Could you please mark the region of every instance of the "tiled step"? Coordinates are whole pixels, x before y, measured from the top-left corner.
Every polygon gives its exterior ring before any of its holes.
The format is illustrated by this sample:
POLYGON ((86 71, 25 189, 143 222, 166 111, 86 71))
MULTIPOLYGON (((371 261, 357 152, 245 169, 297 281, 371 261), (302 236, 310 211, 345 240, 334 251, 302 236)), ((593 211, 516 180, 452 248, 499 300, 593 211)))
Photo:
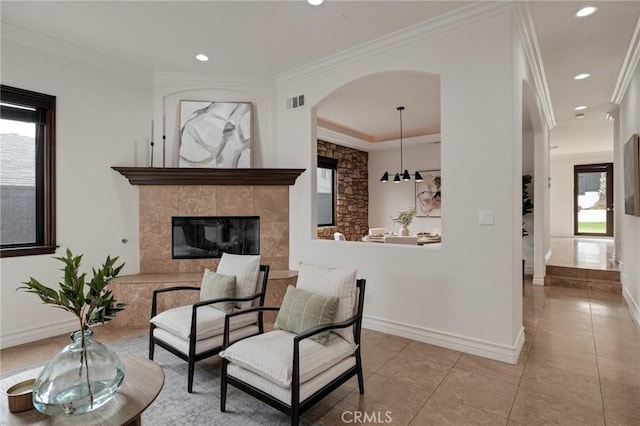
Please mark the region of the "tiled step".
POLYGON ((614 293, 622 293, 622 288, 620 281, 620 272, 616 271, 585 269, 568 267, 552 266, 546 266, 545 285, 569 288, 585 289, 592 291, 614 293))

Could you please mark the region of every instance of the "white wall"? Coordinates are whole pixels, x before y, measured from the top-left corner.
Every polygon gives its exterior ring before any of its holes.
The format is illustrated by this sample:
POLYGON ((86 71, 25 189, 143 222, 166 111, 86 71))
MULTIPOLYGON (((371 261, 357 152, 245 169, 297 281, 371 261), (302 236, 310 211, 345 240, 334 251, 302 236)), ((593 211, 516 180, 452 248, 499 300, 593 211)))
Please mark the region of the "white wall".
MULTIPOLYGON (((399 140, 394 148, 370 151, 368 164, 369 178, 369 228, 386 227, 396 233, 400 225, 393 223, 391 218, 397 215, 398 211, 415 207, 415 180, 395 184, 391 182, 383 183, 379 180, 385 171, 397 171, 400 166, 399 140)), ((403 143, 403 167, 409 170, 412 175, 417 170, 440 170, 440 144, 410 144, 403 143)), ((435 229, 441 229, 441 218, 416 217, 409 228, 411 232, 431 232, 435 229)))
MULTIPOLYGON (((620 226, 620 247, 621 279, 623 286, 623 293, 636 319, 640 324, 640 217, 631 216, 622 214, 620 226)), ((619 117, 619 136, 617 152, 621 153, 623 146, 633 134, 640 134, 640 77, 640 67, 637 67, 620 106, 619 117)), ((615 164, 623 164, 620 157, 615 164)), ((618 202, 617 206, 623 206, 623 202, 618 202)))
POLYGON ((359 276, 367 279, 367 291, 373 298, 365 308, 366 326, 515 363, 523 341, 521 289, 521 124, 522 93, 513 88, 521 84, 523 75, 513 75, 512 48, 519 40, 512 37, 513 24, 510 11, 473 22, 456 23, 446 30, 434 31, 424 36, 413 35, 400 41, 389 40, 381 45, 370 45, 342 60, 338 58, 280 77, 278 94, 278 130, 280 167, 313 167, 315 151, 315 114, 312 108, 286 111, 283 106, 287 97, 304 92, 310 106, 316 105, 335 90, 356 79, 378 72, 401 71, 422 71, 441 75, 442 169, 447 194, 443 209, 441 250, 431 250, 425 247, 405 247, 319 240, 313 238, 313 220, 315 179, 313 173, 304 173, 290 190, 290 204, 299 208, 291 217, 290 229, 291 268, 296 269, 300 261, 359 268, 359 276), (492 211, 495 219, 494 226, 478 225, 478 211, 492 211))
MULTIPOLYGON (((21 88, 57 96, 56 184, 58 256, 68 247, 76 254, 84 253, 83 265, 90 273, 90 267, 100 265, 108 255, 120 256, 127 264, 122 274, 138 272, 138 211, 137 190, 133 190, 126 179, 109 167, 116 165, 145 165, 145 149, 150 131, 152 89, 150 73, 148 80, 117 73, 66 57, 56 55, 3 38, 1 57, 2 83, 21 88), (121 239, 128 239, 128 244, 122 244, 121 239)), ((0 289, 0 340, 2 348, 76 329, 77 325, 73 316, 61 310, 43 305, 35 295, 16 290, 20 283, 33 276, 45 284, 55 286, 60 280, 60 263, 45 255, 0 259, 1 278, 0 289)))
POLYGON ((550 217, 551 237, 570 237, 574 236, 574 228, 573 224, 574 216, 574 166, 579 165, 601 163, 613 162, 613 152, 603 152, 601 153, 592 153, 577 155, 577 154, 566 156, 552 156, 550 164, 551 182, 550 194, 551 200, 551 213, 550 217))

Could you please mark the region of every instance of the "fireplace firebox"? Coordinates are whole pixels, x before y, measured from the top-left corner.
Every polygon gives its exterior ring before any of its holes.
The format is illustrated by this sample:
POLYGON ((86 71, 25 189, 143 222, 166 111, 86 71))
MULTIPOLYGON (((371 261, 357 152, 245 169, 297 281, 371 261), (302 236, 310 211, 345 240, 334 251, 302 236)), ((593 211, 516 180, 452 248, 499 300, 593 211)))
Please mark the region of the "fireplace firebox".
POLYGON ((192 216, 172 217, 172 259, 220 258, 224 252, 236 254, 256 255, 260 253, 260 221, 258 216, 192 216))

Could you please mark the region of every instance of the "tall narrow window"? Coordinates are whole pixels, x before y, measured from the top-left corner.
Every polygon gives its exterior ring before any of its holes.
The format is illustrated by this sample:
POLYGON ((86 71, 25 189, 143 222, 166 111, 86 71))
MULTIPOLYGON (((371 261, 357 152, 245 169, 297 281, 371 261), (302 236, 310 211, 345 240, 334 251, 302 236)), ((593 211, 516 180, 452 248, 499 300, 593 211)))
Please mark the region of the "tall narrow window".
POLYGON ((47 95, 3 85, 0 88, 0 257, 7 257, 54 253, 56 248, 55 231, 55 96, 47 95))
POLYGON ((331 226, 335 225, 336 183, 336 176, 338 160, 336 159, 320 156, 317 157, 317 206, 318 226, 331 226))

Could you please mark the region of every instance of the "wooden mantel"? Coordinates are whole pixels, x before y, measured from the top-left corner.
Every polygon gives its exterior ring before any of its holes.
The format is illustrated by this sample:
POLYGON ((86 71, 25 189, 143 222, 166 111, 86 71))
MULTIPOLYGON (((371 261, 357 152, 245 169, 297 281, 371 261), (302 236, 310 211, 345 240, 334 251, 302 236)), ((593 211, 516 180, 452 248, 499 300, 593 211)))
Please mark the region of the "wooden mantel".
POLYGON ((111 168, 117 171, 128 179, 131 185, 293 185, 298 177, 306 169, 240 168, 231 169, 225 168, 170 168, 148 167, 115 167, 111 168))

